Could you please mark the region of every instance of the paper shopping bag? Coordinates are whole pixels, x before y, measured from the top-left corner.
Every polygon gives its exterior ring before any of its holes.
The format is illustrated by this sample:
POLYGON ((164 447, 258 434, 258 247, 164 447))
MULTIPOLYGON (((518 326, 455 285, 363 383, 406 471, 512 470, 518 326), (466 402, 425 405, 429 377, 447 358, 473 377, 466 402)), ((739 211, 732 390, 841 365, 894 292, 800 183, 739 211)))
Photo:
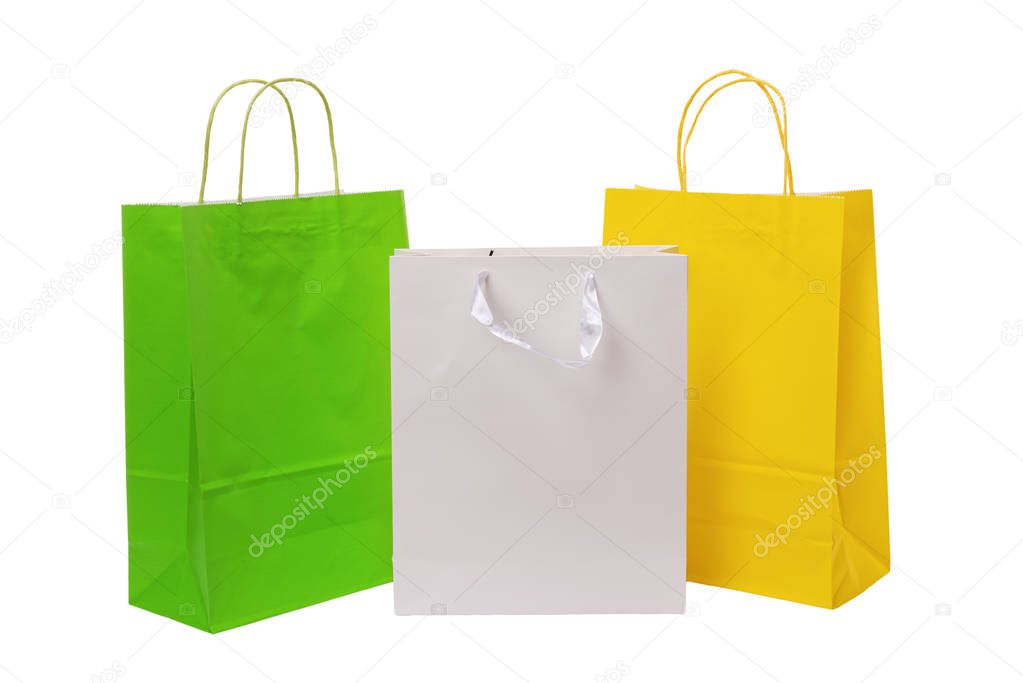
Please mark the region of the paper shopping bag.
POLYGON ((605 241, 624 233, 635 244, 677 243, 690 257, 690 330, 688 400, 689 449, 688 572, 690 580, 826 607, 836 607, 858 594, 890 570, 885 445, 872 200, 870 190, 794 195, 783 99, 779 118, 776 88, 744 72, 726 71, 704 82, 686 105, 678 138, 681 191, 609 189, 606 194, 605 241), (785 156, 785 181, 782 195, 719 194, 687 191, 685 149, 706 101, 699 108, 687 135, 683 138, 687 112, 702 87, 716 77, 738 76, 709 95, 743 82, 758 86, 770 100, 785 156))
POLYGON ((683 612, 685 458, 683 392, 685 384, 686 258, 672 249, 615 245, 603 248, 401 251, 391 259, 394 438, 395 605, 397 614, 443 614, 645 612, 683 612))
POLYGON ((224 202, 204 202, 206 161, 199 204, 128 206, 123 207, 125 360, 129 550, 129 599, 132 604, 208 631, 217 631, 391 581, 390 426, 387 259, 396 247, 408 246, 402 192, 340 194, 335 166, 335 192, 317 196, 298 196, 297 146, 294 197, 242 201, 224 202))

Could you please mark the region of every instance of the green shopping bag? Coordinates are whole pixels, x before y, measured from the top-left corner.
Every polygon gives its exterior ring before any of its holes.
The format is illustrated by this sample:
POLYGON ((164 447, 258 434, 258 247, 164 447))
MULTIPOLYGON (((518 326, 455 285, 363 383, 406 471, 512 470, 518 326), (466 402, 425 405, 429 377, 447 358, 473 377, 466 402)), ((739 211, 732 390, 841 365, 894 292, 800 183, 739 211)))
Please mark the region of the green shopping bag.
POLYGON ((388 256, 408 244, 403 194, 399 191, 340 194, 330 109, 322 92, 303 79, 243 80, 221 92, 210 112, 199 204, 186 205, 134 205, 122 207, 129 572, 129 603, 213 633, 391 581, 391 447, 389 372, 388 256), (263 83, 246 112, 266 89, 288 81, 305 83, 318 91, 326 109, 334 167, 334 193, 299 197, 297 144, 292 116, 296 192, 293 197, 241 201, 242 173, 236 202, 204 202, 210 131, 218 102, 229 90, 244 83, 263 83))

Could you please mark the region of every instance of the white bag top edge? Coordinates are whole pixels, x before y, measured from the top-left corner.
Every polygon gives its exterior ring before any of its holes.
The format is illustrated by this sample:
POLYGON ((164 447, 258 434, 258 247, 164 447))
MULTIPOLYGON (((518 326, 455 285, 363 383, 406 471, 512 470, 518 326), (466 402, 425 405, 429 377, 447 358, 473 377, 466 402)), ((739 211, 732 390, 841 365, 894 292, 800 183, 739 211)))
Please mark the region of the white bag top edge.
POLYGON ((606 246, 572 247, 547 247, 529 248, 505 247, 458 249, 396 249, 392 258, 427 257, 440 258, 489 257, 487 258, 532 257, 540 258, 549 257, 584 257, 613 250, 614 257, 629 256, 644 256, 659 255, 676 257, 685 255, 680 253, 678 245, 612 245, 606 246))

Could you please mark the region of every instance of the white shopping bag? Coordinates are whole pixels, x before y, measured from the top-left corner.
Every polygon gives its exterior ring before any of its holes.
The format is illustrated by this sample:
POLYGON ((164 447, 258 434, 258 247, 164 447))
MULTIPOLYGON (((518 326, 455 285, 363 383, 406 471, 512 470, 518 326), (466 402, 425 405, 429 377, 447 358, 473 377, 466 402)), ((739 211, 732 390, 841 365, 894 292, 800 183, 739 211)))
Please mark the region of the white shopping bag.
POLYGON ((397 614, 681 613, 684 609, 686 257, 672 247, 609 247, 570 249, 399 250, 391 260, 391 305, 395 599, 397 614))

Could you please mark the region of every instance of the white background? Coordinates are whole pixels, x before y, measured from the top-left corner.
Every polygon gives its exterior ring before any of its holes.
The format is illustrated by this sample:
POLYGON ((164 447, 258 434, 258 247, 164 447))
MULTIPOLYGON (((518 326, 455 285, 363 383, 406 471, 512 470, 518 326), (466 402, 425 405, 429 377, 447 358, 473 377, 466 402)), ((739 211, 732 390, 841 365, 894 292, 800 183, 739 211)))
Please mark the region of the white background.
MULTIPOLYGON (((903 680, 909 677, 1012 681, 1023 676, 1020 624, 1023 520, 1020 371, 1023 367, 1023 231, 1020 214, 1023 95, 1016 68, 1023 53, 1023 9, 1008 0, 835 2, 549 2, 376 0, 346 3, 121 0, 103 3, 7 3, 0 12, 0 57, 5 75, 0 108, 0 320, 31 317, 31 327, 0 347, 0 681, 148 680, 337 680, 596 681, 619 666, 626 680, 903 680), (746 68, 791 90, 791 145, 798 192, 871 187, 875 193, 891 502, 893 573, 835 612, 690 584, 688 617, 396 618, 389 585, 213 636, 127 606, 120 253, 102 246, 120 232, 120 203, 194 199, 207 109, 221 87, 237 78, 286 76, 316 68, 334 109, 346 190, 406 189, 412 246, 585 245, 599 242, 605 187, 675 187, 674 138, 682 103, 702 77, 726 67, 746 68), (103 255, 66 296, 28 315, 45 286, 91 254, 103 255), (326 62, 319 53, 356 29, 363 37, 326 62), (873 16, 877 28, 852 48, 845 38, 873 16), (801 69, 820 61, 831 75, 799 83, 801 69)), ((754 126, 755 90, 732 89, 712 105, 693 142, 692 167, 703 190, 777 192, 781 185, 778 144, 772 129, 754 126)), ((247 187, 252 195, 286 193, 291 185, 286 117, 274 115, 253 133, 247 187)), ((209 197, 232 197, 244 94, 227 100, 215 132, 209 197)), ((314 96, 297 94, 305 192, 330 189, 322 113, 314 96)))

